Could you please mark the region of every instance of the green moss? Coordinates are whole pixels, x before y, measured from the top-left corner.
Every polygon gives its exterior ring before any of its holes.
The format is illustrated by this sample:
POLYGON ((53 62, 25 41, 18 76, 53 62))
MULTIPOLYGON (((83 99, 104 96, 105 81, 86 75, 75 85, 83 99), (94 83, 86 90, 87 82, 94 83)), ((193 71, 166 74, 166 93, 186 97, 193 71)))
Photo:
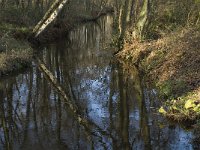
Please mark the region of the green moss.
POLYGON ((197 121, 200 117, 200 103, 197 90, 193 92, 190 92, 183 96, 178 97, 175 99, 170 100, 164 103, 162 107, 159 109, 163 111, 158 111, 161 113, 167 117, 168 117, 174 120, 181 121, 197 121))
POLYGON ((157 87, 159 91, 159 95, 162 97, 166 98, 167 99, 173 99, 179 97, 183 92, 184 91, 186 90, 186 82, 182 80, 167 80, 161 83, 157 83, 156 87, 157 87))
POLYGON ((171 95, 172 91, 172 83, 169 79, 169 81, 166 81, 160 85, 157 85, 157 86, 159 90, 159 94, 162 96, 169 97, 171 95))

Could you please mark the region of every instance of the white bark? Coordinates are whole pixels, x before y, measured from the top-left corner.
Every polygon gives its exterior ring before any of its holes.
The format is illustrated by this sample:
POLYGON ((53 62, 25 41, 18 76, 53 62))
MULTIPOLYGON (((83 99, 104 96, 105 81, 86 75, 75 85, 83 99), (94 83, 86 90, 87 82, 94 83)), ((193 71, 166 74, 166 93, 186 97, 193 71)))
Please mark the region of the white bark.
POLYGON ((46 22, 46 20, 51 13, 52 13, 54 8, 59 4, 59 0, 56 0, 51 6, 47 12, 46 12, 44 16, 38 23, 33 30, 33 33, 35 33, 40 27, 44 22, 45 20, 46 22))
POLYGON ((33 33, 35 36, 35 38, 44 31, 49 24, 53 22, 56 17, 57 17, 59 13, 67 2, 69 1, 67 0, 64 0, 60 1, 56 1, 47 12, 43 18, 36 26, 33 31, 33 33))

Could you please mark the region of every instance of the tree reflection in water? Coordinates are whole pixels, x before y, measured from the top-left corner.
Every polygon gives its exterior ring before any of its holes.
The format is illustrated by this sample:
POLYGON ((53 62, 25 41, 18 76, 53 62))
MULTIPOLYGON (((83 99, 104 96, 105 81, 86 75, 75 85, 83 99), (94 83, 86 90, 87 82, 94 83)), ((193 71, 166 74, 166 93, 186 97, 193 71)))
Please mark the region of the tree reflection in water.
POLYGON ((93 23, 85 24, 70 32, 68 37, 59 42, 48 45, 38 54, 38 58, 44 61, 45 66, 56 79, 56 84, 52 84, 51 80, 47 79, 47 75, 36 66, 24 73, 1 80, 0 85, 0 116, 0 138, 1 140, 0 149, 38 149, 36 150, 50 149, 54 150, 59 149, 149 149, 193 149, 189 142, 192 135, 190 132, 186 132, 178 126, 171 126, 157 114, 155 109, 158 104, 155 101, 155 97, 154 92, 146 90, 142 87, 137 70, 129 67, 116 61, 112 60, 112 52, 109 47, 109 42, 111 38, 112 28, 112 16, 106 16, 98 21, 97 24, 93 23), (61 88, 64 94, 70 98, 67 106, 63 94, 58 90, 56 90, 56 86, 61 88), (69 103, 77 109, 76 113, 69 107, 69 103), (82 123, 77 117, 82 117, 82 123))

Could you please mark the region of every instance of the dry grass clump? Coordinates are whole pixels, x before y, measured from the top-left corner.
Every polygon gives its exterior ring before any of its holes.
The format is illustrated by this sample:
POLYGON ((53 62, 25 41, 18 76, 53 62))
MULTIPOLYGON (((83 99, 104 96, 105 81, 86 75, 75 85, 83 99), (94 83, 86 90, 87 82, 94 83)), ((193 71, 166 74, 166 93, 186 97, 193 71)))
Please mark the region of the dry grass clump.
POLYGON ((178 81, 182 82, 182 81, 186 84, 188 88, 193 90, 200 86, 200 70, 199 72, 200 60, 200 31, 196 29, 184 29, 171 34, 167 37, 153 41, 140 43, 138 42, 134 43, 131 45, 126 44, 124 50, 117 55, 117 57, 121 58, 134 64, 138 66, 144 70, 149 75, 150 79, 156 81, 158 85, 162 84, 168 81, 178 81))

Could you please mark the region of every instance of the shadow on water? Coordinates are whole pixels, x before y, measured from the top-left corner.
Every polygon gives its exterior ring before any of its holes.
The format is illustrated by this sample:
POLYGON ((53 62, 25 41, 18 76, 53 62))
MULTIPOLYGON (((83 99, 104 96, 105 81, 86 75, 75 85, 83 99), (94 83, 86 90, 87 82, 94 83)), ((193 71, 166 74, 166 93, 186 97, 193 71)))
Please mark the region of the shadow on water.
POLYGON ((150 91, 142 87, 137 70, 129 67, 113 59, 112 56, 113 51, 108 47, 111 40, 112 26, 112 16, 107 16, 100 19, 98 24, 89 23, 81 26, 69 33, 68 37, 54 44, 47 45, 38 55, 37 59, 42 61, 36 63, 32 69, 25 73, 12 77, 0 81, 0 149, 33 149, 42 150, 46 149, 50 150, 65 149, 132 149, 136 150, 149 149, 177 149, 194 149, 190 141, 193 135, 190 131, 185 131, 177 125, 171 125, 156 113, 157 106, 155 90, 150 91), (43 64, 43 69, 40 68, 43 64))

